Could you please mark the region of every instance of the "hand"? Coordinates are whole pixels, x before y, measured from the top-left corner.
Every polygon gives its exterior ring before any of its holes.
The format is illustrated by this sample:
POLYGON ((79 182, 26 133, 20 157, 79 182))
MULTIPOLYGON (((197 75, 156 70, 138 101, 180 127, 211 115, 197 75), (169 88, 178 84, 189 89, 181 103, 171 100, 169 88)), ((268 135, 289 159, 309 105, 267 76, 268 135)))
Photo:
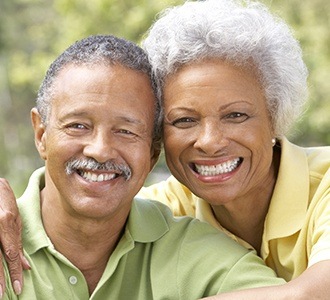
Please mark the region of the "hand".
MULTIPOLYGON (((15 196, 7 180, 0 177, 0 241, 2 252, 0 252, 0 259, 4 256, 9 269, 12 285, 16 294, 20 294, 23 284, 23 270, 30 269, 29 263, 24 256, 21 238, 22 226, 16 202, 15 196)), ((1 263, 0 266, 0 299, 5 291, 5 274, 1 263)))

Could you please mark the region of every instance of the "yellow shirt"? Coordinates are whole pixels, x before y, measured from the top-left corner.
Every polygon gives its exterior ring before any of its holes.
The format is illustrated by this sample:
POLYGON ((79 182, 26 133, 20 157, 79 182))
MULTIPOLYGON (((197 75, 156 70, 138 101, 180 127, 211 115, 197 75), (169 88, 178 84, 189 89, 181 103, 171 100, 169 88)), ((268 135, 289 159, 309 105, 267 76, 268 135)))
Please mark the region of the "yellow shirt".
MULTIPOLYGON (((274 269, 279 276, 289 280, 297 277, 308 267, 320 261, 330 259, 330 147, 301 148, 291 143, 284 138, 281 142, 281 159, 279 173, 264 226, 264 231, 261 249, 261 255, 267 265, 274 269)), ((206 201, 194 195, 171 175, 169 179, 141 190, 139 196, 160 201, 169 206, 175 215, 186 215, 193 216, 212 225, 222 231, 247 248, 252 248, 248 244, 223 228, 219 222, 215 219, 210 206, 206 201)))

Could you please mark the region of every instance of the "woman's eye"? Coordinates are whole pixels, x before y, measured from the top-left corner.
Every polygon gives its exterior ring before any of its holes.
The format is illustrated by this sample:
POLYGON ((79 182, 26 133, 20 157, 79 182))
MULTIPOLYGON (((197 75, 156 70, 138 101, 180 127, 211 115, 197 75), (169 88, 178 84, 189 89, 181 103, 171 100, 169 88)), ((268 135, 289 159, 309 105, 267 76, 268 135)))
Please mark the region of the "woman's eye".
POLYGON ((186 117, 182 118, 180 118, 173 121, 172 124, 174 126, 178 128, 188 128, 192 127, 196 124, 196 120, 192 118, 186 117))
POLYGON ((243 122, 249 118, 249 116, 247 114, 238 112, 234 112, 229 114, 225 117, 228 119, 233 122, 239 123, 243 122))
POLYGON ((125 135, 131 135, 135 136, 135 135, 132 131, 124 129, 120 129, 119 131, 118 129, 118 133, 125 135))

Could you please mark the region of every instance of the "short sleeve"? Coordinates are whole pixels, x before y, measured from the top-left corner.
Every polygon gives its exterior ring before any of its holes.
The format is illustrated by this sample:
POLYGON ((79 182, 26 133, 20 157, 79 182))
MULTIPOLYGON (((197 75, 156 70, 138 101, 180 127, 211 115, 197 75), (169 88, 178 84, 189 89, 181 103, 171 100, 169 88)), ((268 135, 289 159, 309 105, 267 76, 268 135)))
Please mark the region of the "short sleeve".
MULTIPOLYGON (((318 262, 325 260, 330 260, 330 177, 329 180, 323 180, 316 193, 312 202, 317 200, 317 204, 314 209, 312 213, 310 229, 310 237, 308 240, 310 244, 309 249, 310 253, 308 263, 308 267, 318 262)), ((330 176, 330 169, 329 172, 330 176)))

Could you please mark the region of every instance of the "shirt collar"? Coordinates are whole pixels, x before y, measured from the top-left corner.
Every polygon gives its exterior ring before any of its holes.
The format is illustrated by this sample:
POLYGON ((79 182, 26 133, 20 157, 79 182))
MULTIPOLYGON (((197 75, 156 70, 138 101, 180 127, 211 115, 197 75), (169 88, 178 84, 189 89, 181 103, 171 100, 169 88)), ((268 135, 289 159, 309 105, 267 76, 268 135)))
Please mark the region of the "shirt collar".
POLYGON ((289 142, 287 139, 284 138, 280 141, 281 145, 281 157, 279 171, 275 187, 273 193, 268 213, 266 218, 264 232, 264 237, 268 240, 292 235, 301 229, 306 213, 308 206, 309 184, 309 178, 308 163, 306 155, 303 149, 289 142))
MULTIPOLYGON (((30 178, 29 183, 24 193, 18 201, 22 219, 24 223, 23 230, 23 239, 24 249, 31 255, 43 247, 47 247, 52 245, 44 229, 41 216, 40 197, 40 191, 45 185, 44 177, 45 173, 45 168, 44 167, 35 171, 30 178), (24 239, 27 235, 28 239, 24 239)), ((163 236, 169 229, 167 222, 159 206, 163 205, 150 200, 136 199, 133 200, 131 209, 126 226, 126 231, 128 231, 134 241, 147 243, 148 242, 152 242, 163 236)))
POLYGON ((23 223, 23 242, 24 248, 30 255, 34 253, 41 248, 51 246, 51 243, 44 229, 41 216, 40 195, 40 191, 44 188, 45 184, 44 177, 45 172, 45 168, 43 167, 33 172, 31 176, 27 187, 25 191, 22 196, 18 200, 18 205, 20 210, 21 216, 23 223))
POLYGON ((135 241, 144 243, 153 242, 157 240, 163 236, 169 229, 166 219, 161 211, 159 206, 163 205, 158 202, 142 199, 135 198, 132 204, 132 206, 128 220, 127 226, 126 226, 135 241))

